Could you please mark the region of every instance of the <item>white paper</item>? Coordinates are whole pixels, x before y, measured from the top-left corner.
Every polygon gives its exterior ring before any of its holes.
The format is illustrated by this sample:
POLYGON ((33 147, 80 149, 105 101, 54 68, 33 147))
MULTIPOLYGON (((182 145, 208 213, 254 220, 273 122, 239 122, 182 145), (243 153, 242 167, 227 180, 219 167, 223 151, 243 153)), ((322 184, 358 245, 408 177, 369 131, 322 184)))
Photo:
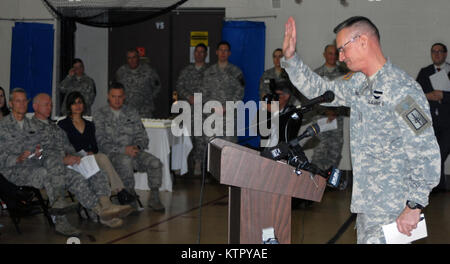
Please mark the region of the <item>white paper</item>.
POLYGON ((429 77, 434 90, 439 90, 443 91, 450 92, 450 81, 447 74, 445 70, 442 70, 434 74, 429 77))
POLYGON ((271 238, 275 238, 274 229, 273 227, 268 227, 270 228, 266 228, 262 229, 262 237, 263 241, 267 241, 271 238))
POLYGON ((328 122, 328 118, 326 117, 324 118, 320 118, 322 119, 317 120, 317 124, 319 125, 320 129, 320 133, 327 131, 333 130, 337 129, 337 122, 336 118, 331 121, 332 122, 326 123, 328 122))
MULTIPOLYGON (((33 158, 33 157, 37 155, 34 153, 33 153, 29 155, 28 158, 29 159, 33 158)), ((38 153, 39 151, 41 153, 43 150, 44 149, 39 149, 38 153)), ((39 158, 40 160, 42 156, 40 156, 39 158)))
POLYGON ((82 149, 83 150, 81 150, 78 152, 76 153, 83 157, 88 156, 88 153, 82 149))
POLYGON ((81 159, 80 164, 76 164, 72 166, 68 166, 68 168, 72 169, 78 172, 83 175, 86 179, 88 179, 95 174, 100 170, 96 161, 94 155, 89 155, 82 158, 81 159))
POLYGON ((417 228, 411 231, 411 236, 408 236, 399 232, 397 226, 396 222, 386 225, 382 226, 384 234, 386 241, 387 244, 404 244, 409 243, 416 240, 427 237, 427 231, 426 224, 424 216, 424 214, 421 214, 421 218, 424 218, 417 224, 417 228))

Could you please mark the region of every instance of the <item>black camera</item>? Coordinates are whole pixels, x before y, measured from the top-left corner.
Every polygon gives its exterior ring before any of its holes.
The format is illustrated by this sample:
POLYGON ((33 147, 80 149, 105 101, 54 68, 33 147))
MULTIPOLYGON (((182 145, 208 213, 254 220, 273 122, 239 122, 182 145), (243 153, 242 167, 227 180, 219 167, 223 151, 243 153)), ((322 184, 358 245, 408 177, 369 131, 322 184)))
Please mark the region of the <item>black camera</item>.
MULTIPOLYGON (((269 79, 269 83, 270 93, 264 95, 262 99, 262 100, 268 104, 269 104, 273 101, 279 101, 279 95, 274 91, 277 90, 277 85, 275 79, 269 79)), ((267 81, 266 79, 265 82, 267 81)))

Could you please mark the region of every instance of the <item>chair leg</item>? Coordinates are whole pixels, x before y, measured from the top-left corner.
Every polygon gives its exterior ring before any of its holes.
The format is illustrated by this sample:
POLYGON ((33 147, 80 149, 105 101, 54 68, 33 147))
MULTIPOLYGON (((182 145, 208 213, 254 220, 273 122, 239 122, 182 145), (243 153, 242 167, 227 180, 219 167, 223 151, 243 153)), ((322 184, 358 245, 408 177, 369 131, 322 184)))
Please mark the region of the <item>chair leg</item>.
POLYGON ((143 208, 143 206, 140 200, 139 194, 138 196, 136 193, 136 199, 140 207, 143 208))
MULTIPOLYGON (((86 208, 82 207, 80 203, 78 208, 77 213, 79 217, 79 219, 80 219, 84 218, 81 215, 81 210, 83 209, 87 217, 88 220, 90 218, 86 208)), ((69 191, 67 191, 68 195, 72 202, 75 202, 75 200, 72 193, 69 191)))
POLYGON ((48 211, 48 205, 44 200, 41 194, 39 189, 35 189, 33 190, 36 196, 39 201, 41 207, 43 211, 45 217, 46 217, 49 224, 52 228, 54 225, 54 224, 53 220, 50 215, 48 211))
POLYGON ((13 223, 18 234, 21 235, 22 233, 19 226, 20 221, 20 217, 15 216, 13 212, 9 211, 10 217, 13 223))

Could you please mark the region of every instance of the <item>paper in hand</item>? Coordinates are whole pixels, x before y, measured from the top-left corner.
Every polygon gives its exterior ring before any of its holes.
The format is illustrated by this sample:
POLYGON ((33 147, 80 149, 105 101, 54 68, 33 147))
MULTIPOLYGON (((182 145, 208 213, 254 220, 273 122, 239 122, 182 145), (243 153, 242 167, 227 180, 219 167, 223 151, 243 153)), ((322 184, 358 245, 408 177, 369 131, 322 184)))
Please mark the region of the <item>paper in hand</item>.
POLYGON ((450 81, 448 76, 445 70, 442 70, 434 74, 429 77, 434 90, 439 90, 443 91, 450 92, 450 81))
POLYGON ((83 175, 86 179, 88 179, 95 174, 100 170, 96 161, 94 155, 89 155, 82 158, 81 159, 80 164, 72 165, 67 167, 78 172, 83 175))
POLYGON ((399 232, 397 226, 396 222, 386 225, 382 226, 382 227, 386 241, 387 244, 406 244, 419 239, 427 237, 427 231, 426 224, 424 216, 424 214, 421 214, 421 219, 417 225, 417 228, 411 231, 411 236, 408 236, 404 234, 399 232))

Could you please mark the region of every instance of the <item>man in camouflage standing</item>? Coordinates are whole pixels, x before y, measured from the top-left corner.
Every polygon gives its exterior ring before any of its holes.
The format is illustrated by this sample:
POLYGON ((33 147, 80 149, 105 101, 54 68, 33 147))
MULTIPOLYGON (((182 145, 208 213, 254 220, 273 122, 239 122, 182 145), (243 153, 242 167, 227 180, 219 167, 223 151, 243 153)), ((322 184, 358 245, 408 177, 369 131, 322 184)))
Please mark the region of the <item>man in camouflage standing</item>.
POLYGON ((116 73, 116 81, 122 83, 126 92, 126 99, 125 104, 129 105, 136 109, 142 118, 152 118, 154 115, 154 100, 161 89, 161 84, 160 79, 156 71, 151 66, 146 63, 140 63, 139 52, 133 49, 128 51, 127 52, 127 64, 121 66, 116 73))
POLYGON ((136 110, 129 105, 124 105, 125 93, 123 85, 116 82, 111 84, 108 90, 108 105, 101 108, 94 114, 93 118, 96 128, 96 134, 99 150, 108 156, 117 172, 121 178, 126 189, 130 194, 135 194, 135 189, 134 170, 147 173, 149 187, 151 191, 148 205, 155 211, 164 211, 165 209, 159 198, 159 189, 162 183, 162 164, 158 158, 145 151, 149 144, 149 138, 142 122, 141 118, 136 110))
POLYGON ((95 100, 96 94, 96 88, 94 80, 84 73, 84 65, 81 59, 75 58, 72 64, 73 66, 64 80, 59 84, 58 89, 60 92, 66 94, 62 105, 61 106, 61 111, 63 115, 66 115, 66 107, 67 95, 71 92, 76 91, 80 92, 83 96, 85 100, 85 114, 89 116, 91 115, 91 108, 95 100))
MULTIPOLYGON (((194 125, 195 121, 194 118, 202 118, 204 114, 198 115, 194 115, 194 104, 200 104, 200 102, 194 102, 194 93, 203 93, 202 88, 202 82, 205 70, 208 66, 205 62, 207 54, 207 46, 201 43, 194 48, 194 57, 195 63, 190 64, 183 69, 182 70, 176 84, 176 88, 181 100, 186 100, 191 106, 191 133, 193 139, 194 147, 191 153, 191 156, 193 160, 194 168, 194 175, 201 175, 201 164, 203 160, 204 149, 207 144, 207 137, 203 135, 196 135, 194 132, 194 125)), ((199 109, 202 109, 203 105, 198 105, 199 109)), ((202 119, 199 123, 203 124, 202 119)))
POLYGON ((285 70, 281 66, 280 61, 283 56, 282 49, 278 48, 273 51, 272 55, 273 61, 273 67, 269 69, 265 70, 260 79, 260 84, 259 88, 260 98, 262 98, 266 95, 272 93, 271 88, 272 84, 276 86, 274 88, 288 87, 292 90, 289 93, 294 96, 291 98, 291 102, 294 106, 300 104, 300 102, 304 102, 306 98, 297 90, 293 86, 289 79, 289 77, 285 70))
POLYGON ((425 95, 417 82, 385 58, 381 49, 378 28, 366 17, 351 17, 337 26, 334 31, 337 35, 336 40, 340 61, 344 61, 349 69, 354 72, 348 74, 341 80, 331 82, 324 80, 303 63, 295 52, 296 44, 296 31, 294 18, 290 17, 286 23, 283 50, 285 56, 282 60, 282 64, 288 73, 293 84, 308 97, 316 97, 328 90, 335 92, 335 99, 330 105, 343 105, 351 108, 350 122, 351 152, 354 179, 351 206, 351 211, 357 214, 357 243, 386 243, 381 226, 396 221, 399 232, 408 235, 417 227, 422 209, 427 206, 430 190, 439 183, 440 171, 440 156, 438 144, 434 135, 429 107, 425 95))
MULTIPOLYGON (((321 133, 316 136, 319 140, 319 144, 315 147, 311 162, 316 165, 322 170, 326 170, 333 166, 337 168, 340 161, 343 142, 343 115, 345 111, 342 107, 330 107, 318 106, 313 110, 319 115, 318 118, 327 118, 327 122, 330 122, 336 119, 337 125, 337 129, 326 131, 321 133)), ((341 77, 347 73, 346 69, 336 63, 337 59, 337 50, 335 45, 331 44, 326 46, 323 55, 325 59, 325 63, 320 67, 314 70, 318 75, 327 80, 334 80, 341 77)))
MULTIPOLYGON (((226 135, 226 130, 227 126, 231 126, 233 122, 236 123, 236 114, 234 120, 226 120, 226 101, 242 101, 244 96, 245 82, 244 76, 241 70, 236 66, 228 62, 228 59, 231 54, 231 47, 229 43, 225 41, 221 41, 217 46, 216 54, 218 57, 218 62, 208 68, 205 72, 203 82, 204 102, 213 100, 217 101, 221 104, 222 108, 215 108, 213 115, 218 115, 223 117, 223 138, 229 141, 235 142, 237 141, 236 126, 234 126, 234 135, 232 136, 226 135)), ((243 134, 243 131, 237 131, 243 134)))

